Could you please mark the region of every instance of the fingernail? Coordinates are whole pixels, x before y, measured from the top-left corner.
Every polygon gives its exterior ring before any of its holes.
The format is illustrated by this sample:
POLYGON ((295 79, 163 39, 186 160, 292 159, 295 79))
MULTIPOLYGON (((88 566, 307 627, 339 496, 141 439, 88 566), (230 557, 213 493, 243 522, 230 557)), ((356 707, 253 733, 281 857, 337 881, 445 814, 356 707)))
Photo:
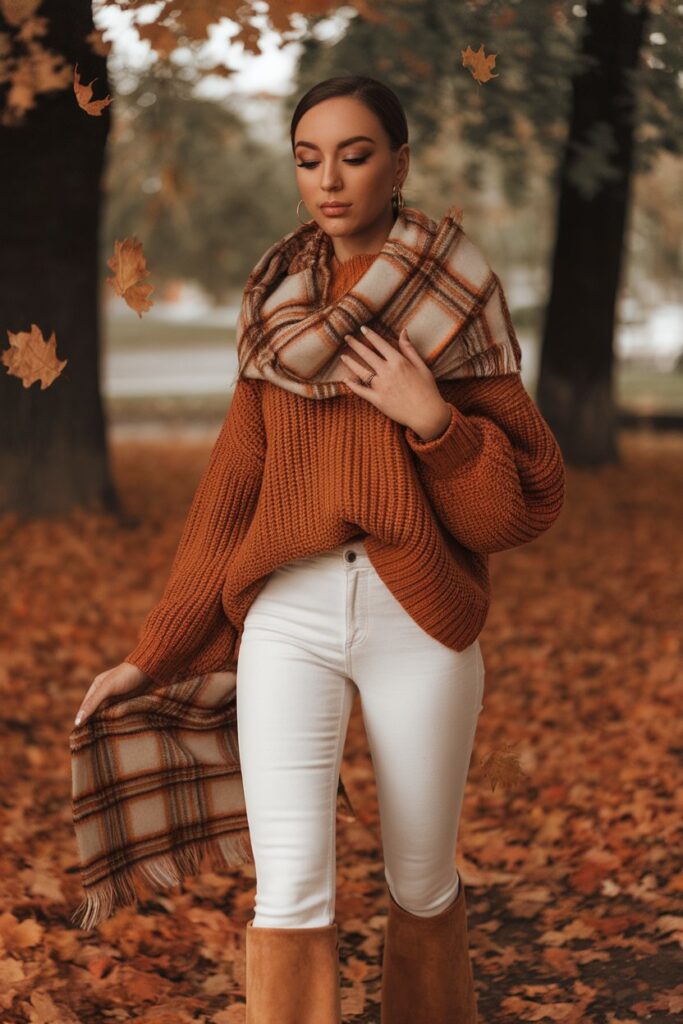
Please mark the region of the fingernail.
POLYGON ((75 724, 77 727, 80 723, 82 718, 82 715, 78 714, 75 719, 75 724))
POLYGON ((362 332, 365 334, 367 334, 368 329, 365 324, 360 327, 361 332, 362 332))

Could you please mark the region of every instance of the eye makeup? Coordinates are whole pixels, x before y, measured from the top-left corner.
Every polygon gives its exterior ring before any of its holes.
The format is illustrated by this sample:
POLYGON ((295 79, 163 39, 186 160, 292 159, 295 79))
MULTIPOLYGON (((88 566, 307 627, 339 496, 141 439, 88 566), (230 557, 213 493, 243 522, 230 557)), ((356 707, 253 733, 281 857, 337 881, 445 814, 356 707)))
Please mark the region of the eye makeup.
MULTIPOLYGON (((358 165, 364 163, 371 154, 367 154, 360 157, 352 157, 346 158, 342 161, 353 165, 358 165)), ((303 161, 296 164, 297 167, 310 168, 316 166, 320 161, 303 161)))

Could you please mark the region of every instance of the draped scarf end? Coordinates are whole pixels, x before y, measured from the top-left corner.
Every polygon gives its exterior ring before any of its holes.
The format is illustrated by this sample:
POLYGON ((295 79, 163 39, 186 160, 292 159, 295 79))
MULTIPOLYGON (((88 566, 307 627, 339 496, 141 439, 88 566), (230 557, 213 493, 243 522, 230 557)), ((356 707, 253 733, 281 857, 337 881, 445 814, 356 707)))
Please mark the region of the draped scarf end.
POLYGON ((87 931, 96 927, 120 907, 137 904, 157 890, 168 890, 182 882, 185 877, 196 876, 206 868, 215 869, 249 863, 253 857, 248 827, 201 841, 196 840, 167 853, 142 860, 113 872, 101 881, 85 887, 85 896, 70 918, 77 927, 87 931))

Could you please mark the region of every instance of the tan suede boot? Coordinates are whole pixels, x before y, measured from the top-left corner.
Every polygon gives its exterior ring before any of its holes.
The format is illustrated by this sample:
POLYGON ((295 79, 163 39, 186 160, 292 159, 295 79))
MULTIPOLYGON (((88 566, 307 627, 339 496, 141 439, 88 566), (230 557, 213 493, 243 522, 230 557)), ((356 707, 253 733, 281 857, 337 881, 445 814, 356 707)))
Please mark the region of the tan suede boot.
POLYGON ((339 969, 339 947, 336 921, 327 926, 307 927, 254 927, 250 920, 246 926, 246 1024, 341 1024, 341 999, 339 969))
POLYGON ((390 901, 383 950, 381 1024, 477 1024, 477 1005, 469 952, 464 887, 461 879, 457 896, 454 902, 438 915, 430 917, 415 916, 398 905, 389 890, 390 901))

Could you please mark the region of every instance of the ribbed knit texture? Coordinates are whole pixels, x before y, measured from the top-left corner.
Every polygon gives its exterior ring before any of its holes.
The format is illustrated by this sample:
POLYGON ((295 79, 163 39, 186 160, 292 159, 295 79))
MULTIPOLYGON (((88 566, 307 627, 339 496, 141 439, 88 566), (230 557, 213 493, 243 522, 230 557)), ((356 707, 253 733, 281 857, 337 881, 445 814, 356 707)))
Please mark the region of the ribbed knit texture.
MULTIPOLYGON (((453 409, 450 424, 439 436, 425 442, 412 430, 392 420, 350 389, 331 399, 314 401, 264 380, 239 379, 225 420, 195 494, 162 597, 144 621, 136 648, 125 658, 160 683, 237 666, 242 625, 252 601, 279 564, 337 546, 360 534, 373 566, 407 612, 428 633, 453 649, 462 650, 478 637, 490 607, 488 554, 528 543, 548 529, 558 516, 564 500, 565 472, 559 445, 517 374, 440 380, 437 387, 453 409)), ((334 300, 346 292, 370 265, 376 254, 360 254, 342 262, 332 260, 334 300)))
POLYGON ((330 292, 330 301, 335 302, 348 291, 369 267, 379 253, 366 253, 353 256, 342 261, 333 256, 330 262, 332 277, 330 292))

